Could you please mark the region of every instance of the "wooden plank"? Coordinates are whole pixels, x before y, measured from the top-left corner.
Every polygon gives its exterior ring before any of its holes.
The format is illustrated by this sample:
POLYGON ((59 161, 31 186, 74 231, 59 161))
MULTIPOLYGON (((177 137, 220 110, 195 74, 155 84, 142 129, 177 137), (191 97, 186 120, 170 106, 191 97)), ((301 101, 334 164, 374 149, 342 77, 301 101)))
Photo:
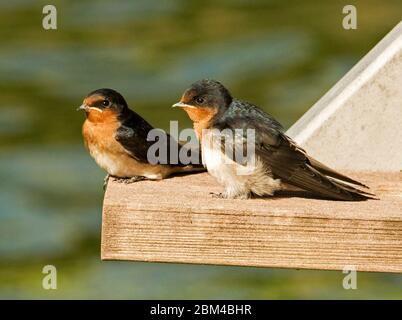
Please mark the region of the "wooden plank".
POLYGON ((361 202, 345 202, 307 198, 308 194, 303 192, 287 192, 273 198, 244 200, 213 199, 209 193, 222 190, 207 173, 177 177, 161 181, 143 181, 128 185, 112 182, 108 186, 104 201, 101 256, 105 260, 124 260, 271 267, 341 270, 347 265, 354 265, 358 271, 402 272, 402 172, 388 173, 348 173, 353 177, 371 186, 380 199, 361 202))

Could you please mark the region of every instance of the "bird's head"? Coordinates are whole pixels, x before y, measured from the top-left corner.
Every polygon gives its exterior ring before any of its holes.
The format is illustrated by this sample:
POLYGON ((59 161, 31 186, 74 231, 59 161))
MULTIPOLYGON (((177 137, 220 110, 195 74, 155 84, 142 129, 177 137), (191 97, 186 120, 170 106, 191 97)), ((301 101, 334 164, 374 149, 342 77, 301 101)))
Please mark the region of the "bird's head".
POLYGON ((89 93, 85 98, 82 105, 76 110, 85 110, 88 120, 99 121, 105 120, 112 116, 117 116, 127 109, 128 107, 126 102, 122 95, 116 91, 112 89, 102 88, 104 89, 98 89, 89 93))
POLYGON ((184 93, 180 101, 172 106, 175 107, 179 107, 187 112, 191 120, 197 122, 209 120, 217 114, 227 109, 232 101, 232 97, 228 90, 218 81, 205 79, 193 83, 184 93))

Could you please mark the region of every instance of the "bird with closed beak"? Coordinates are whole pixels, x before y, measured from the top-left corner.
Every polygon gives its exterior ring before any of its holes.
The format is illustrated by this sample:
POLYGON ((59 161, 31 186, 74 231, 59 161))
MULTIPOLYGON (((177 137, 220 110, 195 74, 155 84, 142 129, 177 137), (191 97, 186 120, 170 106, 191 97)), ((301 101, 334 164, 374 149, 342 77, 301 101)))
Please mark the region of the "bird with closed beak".
MULTIPOLYGON (((85 145, 91 155, 99 166, 107 171, 104 187, 105 189, 109 176, 115 177, 117 181, 129 183, 145 179, 158 180, 166 178, 177 173, 188 173, 205 170, 201 164, 183 164, 178 157, 178 163, 154 164, 148 160, 148 150, 154 142, 147 140, 148 134, 154 128, 138 114, 129 108, 123 96, 115 90, 109 89, 98 89, 88 94, 78 109, 85 111, 86 117, 82 130, 85 145)), ((181 148, 189 148, 179 143, 174 149, 170 143, 178 143, 167 134, 166 144, 167 158, 172 150, 180 152, 181 148)), ((191 148, 191 152, 199 152, 195 149, 191 148)), ((182 151, 190 152, 190 149, 182 151)))
POLYGON ((220 82, 212 80, 201 80, 191 85, 184 93, 180 101, 172 106, 182 108, 193 122, 196 134, 201 143, 202 156, 203 162, 209 172, 218 182, 224 186, 224 192, 217 196, 224 198, 239 198, 244 199, 254 196, 269 196, 289 185, 309 191, 321 197, 329 199, 355 201, 372 198, 374 195, 357 187, 369 188, 363 184, 335 171, 311 157, 287 135, 279 122, 253 104, 233 98, 229 91, 220 82), (249 157, 254 161, 237 161, 233 154, 234 150, 240 149, 243 153, 252 142, 253 157, 249 157), (247 135, 251 131, 253 135, 247 135))

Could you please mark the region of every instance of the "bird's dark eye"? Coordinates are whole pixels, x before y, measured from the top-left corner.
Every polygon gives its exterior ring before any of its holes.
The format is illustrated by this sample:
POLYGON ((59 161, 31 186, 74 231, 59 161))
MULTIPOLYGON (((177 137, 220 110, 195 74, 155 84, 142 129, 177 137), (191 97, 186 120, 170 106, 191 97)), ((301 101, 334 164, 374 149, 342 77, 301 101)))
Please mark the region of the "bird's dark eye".
POLYGON ((198 104, 202 104, 204 102, 204 98, 200 97, 198 97, 197 99, 196 97, 196 101, 198 104))
POLYGON ((102 105, 106 107, 109 106, 110 102, 107 100, 103 100, 102 103, 102 105))

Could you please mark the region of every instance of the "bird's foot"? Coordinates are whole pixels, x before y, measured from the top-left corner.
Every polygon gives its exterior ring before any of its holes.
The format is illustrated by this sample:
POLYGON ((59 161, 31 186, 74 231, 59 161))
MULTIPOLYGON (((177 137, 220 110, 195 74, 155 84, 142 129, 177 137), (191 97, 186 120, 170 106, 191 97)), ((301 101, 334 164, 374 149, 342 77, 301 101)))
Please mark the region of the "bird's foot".
POLYGON ((226 198, 224 194, 222 193, 218 193, 210 192, 210 194, 212 197, 213 198, 218 199, 222 199, 226 198))
POLYGON ((114 182, 115 181, 119 183, 129 184, 146 179, 145 177, 141 176, 132 176, 134 177, 126 178, 114 178, 114 182))
POLYGON ((233 194, 230 194, 226 192, 220 193, 215 193, 211 192, 212 197, 218 199, 248 199, 252 196, 251 195, 250 193, 233 194))

